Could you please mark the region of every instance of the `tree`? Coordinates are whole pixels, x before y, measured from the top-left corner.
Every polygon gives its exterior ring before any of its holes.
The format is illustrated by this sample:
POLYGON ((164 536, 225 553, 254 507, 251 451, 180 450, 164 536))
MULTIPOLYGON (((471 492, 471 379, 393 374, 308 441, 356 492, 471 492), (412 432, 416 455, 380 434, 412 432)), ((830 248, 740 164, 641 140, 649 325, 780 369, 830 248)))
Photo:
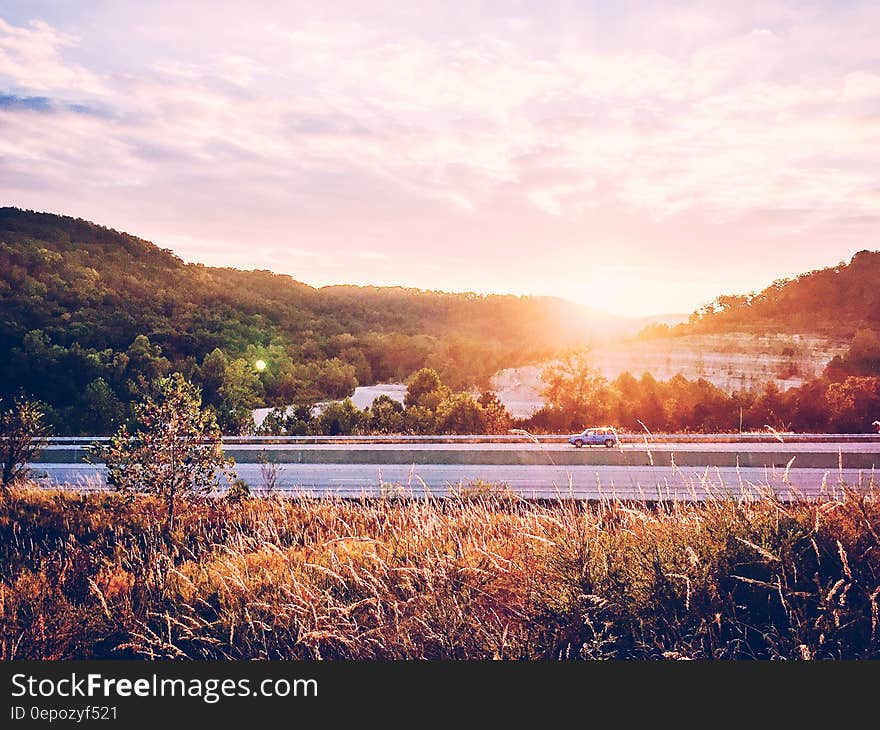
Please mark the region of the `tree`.
POLYGON ((485 432, 486 426, 485 414, 482 407, 469 393, 457 393, 441 403, 436 412, 441 433, 458 434, 481 434, 485 432))
POLYGON ((152 344, 146 335, 138 335, 131 344, 126 352, 127 359, 127 373, 129 377, 128 387, 131 393, 136 396, 144 394, 149 384, 155 382, 169 372, 171 365, 168 359, 162 356, 162 347, 152 344))
POLYGON ((97 378, 89 383, 84 390, 81 400, 82 413, 80 417, 80 426, 88 433, 94 435, 100 435, 112 432, 124 418, 124 407, 104 378, 97 378))
POLYGON ((437 422, 434 411, 418 405, 414 405, 406 408, 404 415, 404 428, 406 433, 415 434, 429 434, 436 433, 437 426, 437 422))
POLYGON ((880 417, 880 377, 865 377, 851 376, 841 383, 830 383, 826 395, 829 411, 829 418, 832 429, 837 432, 863 433, 869 430, 873 421, 880 417))
POLYGON ((851 343, 848 351, 843 359, 835 358, 845 372, 852 375, 880 375, 880 332, 868 329, 862 329, 857 331, 851 343))
POLYGON ((332 402, 325 405, 321 413, 312 419, 310 430, 317 435, 351 435, 361 430, 364 418, 364 414, 353 403, 349 397, 340 402, 332 402))
POLYGON ((661 398, 660 385, 656 379, 649 373, 645 371, 637 383, 641 394, 633 410, 635 417, 650 429, 656 431, 670 426, 668 413, 661 398))
POLYGON ((224 371, 222 384, 219 389, 221 404, 219 410, 221 426, 226 434, 239 435, 253 432, 253 409, 260 405, 264 396, 263 386, 252 364, 243 358, 239 358, 228 363, 224 371))
POLYGON ((606 380, 591 366, 588 351, 570 355, 544 369, 541 376, 546 386, 542 393, 548 405, 564 414, 564 421, 569 428, 579 428, 586 424, 599 424, 609 417, 609 393, 606 380))
POLYGON ((371 431, 378 433, 402 433, 404 429, 404 410, 401 404, 386 394, 383 394, 375 398, 369 410, 369 427, 371 431))
POLYGON ((226 369, 229 364, 229 359, 221 348, 216 348, 205 356, 199 369, 199 373, 202 389, 203 401, 210 405, 219 406, 221 401, 220 390, 224 383, 226 369))
POLYGON ((119 491, 135 493, 152 493, 163 499, 166 505, 166 526, 171 531, 174 527, 176 504, 180 496, 205 494, 218 486, 220 473, 224 473, 230 482, 234 481, 233 461, 223 455, 220 430, 213 414, 202 407, 200 391, 178 372, 156 382, 155 396, 147 396, 143 402, 135 407, 137 427, 132 435, 124 425, 111 439, 108 446, 98 451, 106 463, 109 484, 119 491))
POLYGON ((321 392, 332 398, 343 398, 352 395, 358 384, 355 367, 336 358, 332 358, 322 364, 318 381, 321 392))
POLYGON ((485 423, 485 431, 489 434, 506 434, 510 428, 512 420, 510 414, 495 392, 491 391, 483 391, 478 399, 478 403, 483 408, 485 423))
POLYGON ((257 435, 298 436, 303 436, 308 434, 311 417, 311 406, 305 405, 296 405, 283 408, 274 408, 268 413, 257 431, 257 435))
POLYGON ((30 462, 37 458, 42 448, 44 439, 50 434, 44 422, 44 416, 40 407, 29 401, 19 398, 14 401, 9 408, 0 411, 0 457, 3 469, 0 487, 4 489, 28 477, 30 462))
POLYGON ((404 401, 406 407, 417 406, 435 410, 440 403, 448 394, 448 389, 443 385, 439 376, 436 371, 430 368, 422 368, 413 375, 409 382, 404 401))

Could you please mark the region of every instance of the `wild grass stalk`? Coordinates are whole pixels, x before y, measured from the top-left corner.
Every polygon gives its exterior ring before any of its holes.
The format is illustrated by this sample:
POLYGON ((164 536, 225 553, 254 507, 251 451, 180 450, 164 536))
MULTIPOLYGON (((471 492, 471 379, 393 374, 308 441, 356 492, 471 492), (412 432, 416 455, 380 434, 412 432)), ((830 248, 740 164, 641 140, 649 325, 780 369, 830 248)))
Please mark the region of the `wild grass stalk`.
POLYGON ((706 500, 696 503, 664 498, 650 503, 620 499, 610 493, 594 504, 559 495, 553 500, 527 501, 508 490, 482 485, 456 490, 452 497, 387 495, 353 500, 273 493, 257 500, 191 499, 171 532, 163 529, 163 504, 147 495, 131 499, 113 493, 24 487, 11 490, 0 504, 0 658, 164 658, 481 659, 698 658, 880 658, 880 506, 872 485, 862 492, 846 487, 820 500, 783 502, 770 491, 731 499, 713 487, 709 472, 688 488, 706 500))

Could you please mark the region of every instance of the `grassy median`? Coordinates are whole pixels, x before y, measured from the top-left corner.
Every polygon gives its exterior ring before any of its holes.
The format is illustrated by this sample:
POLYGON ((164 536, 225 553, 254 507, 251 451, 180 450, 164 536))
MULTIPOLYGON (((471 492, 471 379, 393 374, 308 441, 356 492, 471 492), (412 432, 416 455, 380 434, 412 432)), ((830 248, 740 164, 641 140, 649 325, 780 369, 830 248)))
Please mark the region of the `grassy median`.
POLYGON ((721 499, 702 504, 528 502, 500 490, 480 490, 437 501, 390 498, 351 501, 329 498, 200 499, 186 503, 172 533, 165 530, 163 504, 154 498, 20 488, 0 496, 0 658, 301 658, 322 659, 879 658, 880 504, 874 495, 849 492, 822 501, 782 503, 770 496, 746 500, 721 499))

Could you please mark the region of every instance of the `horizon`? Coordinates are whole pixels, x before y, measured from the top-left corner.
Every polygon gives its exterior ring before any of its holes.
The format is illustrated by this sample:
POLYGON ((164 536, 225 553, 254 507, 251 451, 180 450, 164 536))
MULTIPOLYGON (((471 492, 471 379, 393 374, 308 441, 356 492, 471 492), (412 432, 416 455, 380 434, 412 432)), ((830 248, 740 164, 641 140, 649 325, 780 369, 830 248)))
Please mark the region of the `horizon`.
POLYGON ((147 8, 98 2, 84 7, 15 0, 0 10, 0 195, 13 206, 79 217, 149 240, 190 262, 282 273, 311 286, 396 286, 454 293, 553 296, 627 318, 688 314, 721 294, 759 291, 776 280, 849 261, 857 251, 879 249, 880 195, 875 171, 880 158, 880 57, 872 31, 880 22, 880 7, 870 3, 785 3, 730 6, 709 1, 669 7, 648 1, 610 8, 556 2, 538 11, 527 4, 401 8, 385 2, 274 6, 258 2, 241 11, 229 3, 154 4, 147 8))
MULTIPOLYGON (((168 250, 188 265, 202 265, 211 267, 228 268, 244 272, 252 272, 267 271, 272 274, 291 277, 296 283, 306 285, 316 290, 337 287, 411 289, 429 293, 459 295, 472 294, 488 297, 495 296, 502 297, 549 298, 592 309, 586 304, 552 294, 538 294, 496 291, 455 290, 450 289, 428 288, 398 283, 385 284, 338 282, 318 285, 298 279, 293 274, 266 269, 253 268, 247 269, 231 266, 215 265, 192 259, 183 258, 178 252, 155 241, 151 241, 133 232, 114 228, 104 225, 97 221, 87 220, 70 214, 70 218, 82 220, 88 224, 111 230, 119 234, 138 238, 164 250, 168 250)), ((650 320, 661 322, 665 319, 685 318, 697 310, 676 312, 654 312, 642 314, 631 314, 619 313, 599 307, 595 307, 591 310, 597 314, 606 314, 625 320, 650 320)), ((23 209, 17 206, 6 206, 14 210, 40 215, 63 216, 68 215, 49 211, 23 209)), ((766 287, 746 292, 718 292, 722 294, 746 295, 759 292, 766 287)), ((837 264, 849 265, 850 260, 840 261, 823 268, 829 268, 837 264)), ((769 284, 782 278, 776 276, 769 284)), ((880 251, 866 250, 870 253, 880 253, 880 251)), ((809 272, 798 272, 804 275, 809 272)))

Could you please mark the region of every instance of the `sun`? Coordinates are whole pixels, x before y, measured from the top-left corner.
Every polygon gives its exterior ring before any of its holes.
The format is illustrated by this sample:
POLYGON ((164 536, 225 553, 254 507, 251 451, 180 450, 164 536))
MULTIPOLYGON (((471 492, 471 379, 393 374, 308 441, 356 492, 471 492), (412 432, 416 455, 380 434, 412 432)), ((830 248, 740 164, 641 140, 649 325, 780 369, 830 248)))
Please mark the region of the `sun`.
POLYGON ((560 292, 561 296, 594 309, 622 317, 637 317, 658 313, 658 301, 662 301, 662 287, 653 281, 635 277, 622 272, 611 270, 601 276, 596 275, 582 281, 577 288, 573 288, 568 292, 560 292))
POLYGON ((255 367, 257 371, 261 372, 265 370, 267 365, 265 361, 261 359, 258 359, 255 363, 255 367))

